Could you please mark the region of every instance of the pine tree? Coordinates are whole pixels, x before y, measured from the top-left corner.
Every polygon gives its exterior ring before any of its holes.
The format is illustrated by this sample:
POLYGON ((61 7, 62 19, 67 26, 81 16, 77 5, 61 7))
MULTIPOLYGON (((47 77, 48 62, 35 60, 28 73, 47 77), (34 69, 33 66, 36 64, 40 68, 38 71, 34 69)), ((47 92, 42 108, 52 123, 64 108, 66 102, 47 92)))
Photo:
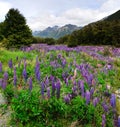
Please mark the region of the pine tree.
POLYGON ((10 47, 20 47, 22 46, 31 44, 32 40, 32 33, 30 29, 26 23, 26 20, 24 16, 20 13, 18 9, 15 9, 13 8, 9 10, 5 17, 5 22, 4 20, 5 26, 4 34, 5 38, 7 38, 9 42, 7 45, 8 49, 10 47))

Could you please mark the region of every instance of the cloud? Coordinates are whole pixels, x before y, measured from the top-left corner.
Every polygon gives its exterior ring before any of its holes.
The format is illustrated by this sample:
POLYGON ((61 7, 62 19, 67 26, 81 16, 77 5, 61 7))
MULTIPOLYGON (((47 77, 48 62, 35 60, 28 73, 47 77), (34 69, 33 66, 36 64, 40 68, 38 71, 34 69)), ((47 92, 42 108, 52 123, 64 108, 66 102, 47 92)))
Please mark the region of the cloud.
MULTIPOLYGON (((120 0, 102 0, 103 3, 102 3, 100 7, 96 9, 94 8, 77 8, 79 7, 75 8, 69 9, 65 11, 58 15, 57 15, 50 13, 49 12, 37 17, 33 17, 31 21, 31 18, 29 18, 28 23, 33 30, 39 30, 44 29, 49 26, 60 25, 58 26, 64 25, 69 23, 71 24, 75 24, 81 26, 87 25, 89 23, 94 22, 103 18, 113 13, 119 9, 120 9, 120 0)), ((98 1, 100 0, 96 0, 98 1)))
POLYGON ((66 24, 75 24, 79 26, 83 26, 101 19, 111 14, 120 9, 120 0, 77 0, 62 0, 58 2, 59 1, 53 0, 34 0, 34 4, 32 0, 25 0, 21 2, 21 0, 11 1, 13 0, 6 0, 2 1, 0 0, 0 21, 3 21, 5 16, 5 15, 11 7, 16 8, 18 8, 22 14, 26 17, 27 21, 27 23, 33 31, 36 30, 40 30, 44 29, 49 26, 52 26, 57 25, 62 26, 66 24))
POLYGON ((6 15, 8 11, 12 6, 9 2, 0 1, 0 20, 3 21, 5 17, 5 15, 6 15))

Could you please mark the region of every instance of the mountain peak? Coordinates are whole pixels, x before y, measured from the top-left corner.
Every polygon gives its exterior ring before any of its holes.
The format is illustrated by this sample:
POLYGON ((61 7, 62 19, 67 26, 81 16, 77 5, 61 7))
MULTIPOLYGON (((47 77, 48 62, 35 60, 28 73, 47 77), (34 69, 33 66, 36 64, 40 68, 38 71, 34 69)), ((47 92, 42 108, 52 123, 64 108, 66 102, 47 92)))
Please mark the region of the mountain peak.
POLYGON ((58 38, 64 36, 68 34, 70 34, 74 31, 79 29, 82 28, 75 25, 69 24, 67 24, 61 27, 57 26, 58 25, 51 27, 49 27, 42 31, 33 32, 33 35, 36 36, 43 37, 44 38, 48 37, 57 39, 58 38))

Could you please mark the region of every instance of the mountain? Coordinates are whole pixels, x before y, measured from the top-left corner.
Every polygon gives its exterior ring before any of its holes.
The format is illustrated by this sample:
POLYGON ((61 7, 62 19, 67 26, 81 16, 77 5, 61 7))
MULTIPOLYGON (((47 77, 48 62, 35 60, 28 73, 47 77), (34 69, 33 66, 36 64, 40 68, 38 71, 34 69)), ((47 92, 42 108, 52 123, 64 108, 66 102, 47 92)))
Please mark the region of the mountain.
POLYGON ((71 47, 73 47, 79 45, 108 45, 119 46, 120 48, 120 10, 118 10, 118 11, 100 20, 96 22, 91 23, 83 27, 82 29, 74 31, 69 35, 58 39, 58 44, 66 44, 71 47))
POLYGON ((103 20, 107 21, 120 20, 120 10, 118 10, 118 11, 110 15, 103 20))
POLYGON ((53 38, 57 39, 61 37, 72 33, 73 31, 81 29, 83 27, 79 27, 75 25, 69 24, 66 25, 61 27, 57 26, 51 27, 49 27, 42 31, 37 31, 33 32, 33 36, 36 36, 46 38, 53 38))

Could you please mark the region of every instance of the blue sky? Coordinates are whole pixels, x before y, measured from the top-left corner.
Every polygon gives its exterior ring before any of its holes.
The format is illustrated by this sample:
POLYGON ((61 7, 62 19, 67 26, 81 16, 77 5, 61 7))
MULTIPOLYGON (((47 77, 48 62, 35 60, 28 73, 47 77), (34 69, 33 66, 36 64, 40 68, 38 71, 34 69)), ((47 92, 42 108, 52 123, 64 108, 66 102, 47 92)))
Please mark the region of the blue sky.
POLYGON ((29 25, 32 30, 40 30, 44 29, 49 26, 52 26, 57 25, 62 26, 66 24, 75 24, 79 26, 83 26, 88 24, 89 23, 99 20, 110 14, 111 14, 120 9, 120 0, 22 0, 0 0, 0 21, 3 21, 5 17, 6 14, 10 8, 18 8, 21 13, 25 16, 27 20, 27 24, 29 25))

